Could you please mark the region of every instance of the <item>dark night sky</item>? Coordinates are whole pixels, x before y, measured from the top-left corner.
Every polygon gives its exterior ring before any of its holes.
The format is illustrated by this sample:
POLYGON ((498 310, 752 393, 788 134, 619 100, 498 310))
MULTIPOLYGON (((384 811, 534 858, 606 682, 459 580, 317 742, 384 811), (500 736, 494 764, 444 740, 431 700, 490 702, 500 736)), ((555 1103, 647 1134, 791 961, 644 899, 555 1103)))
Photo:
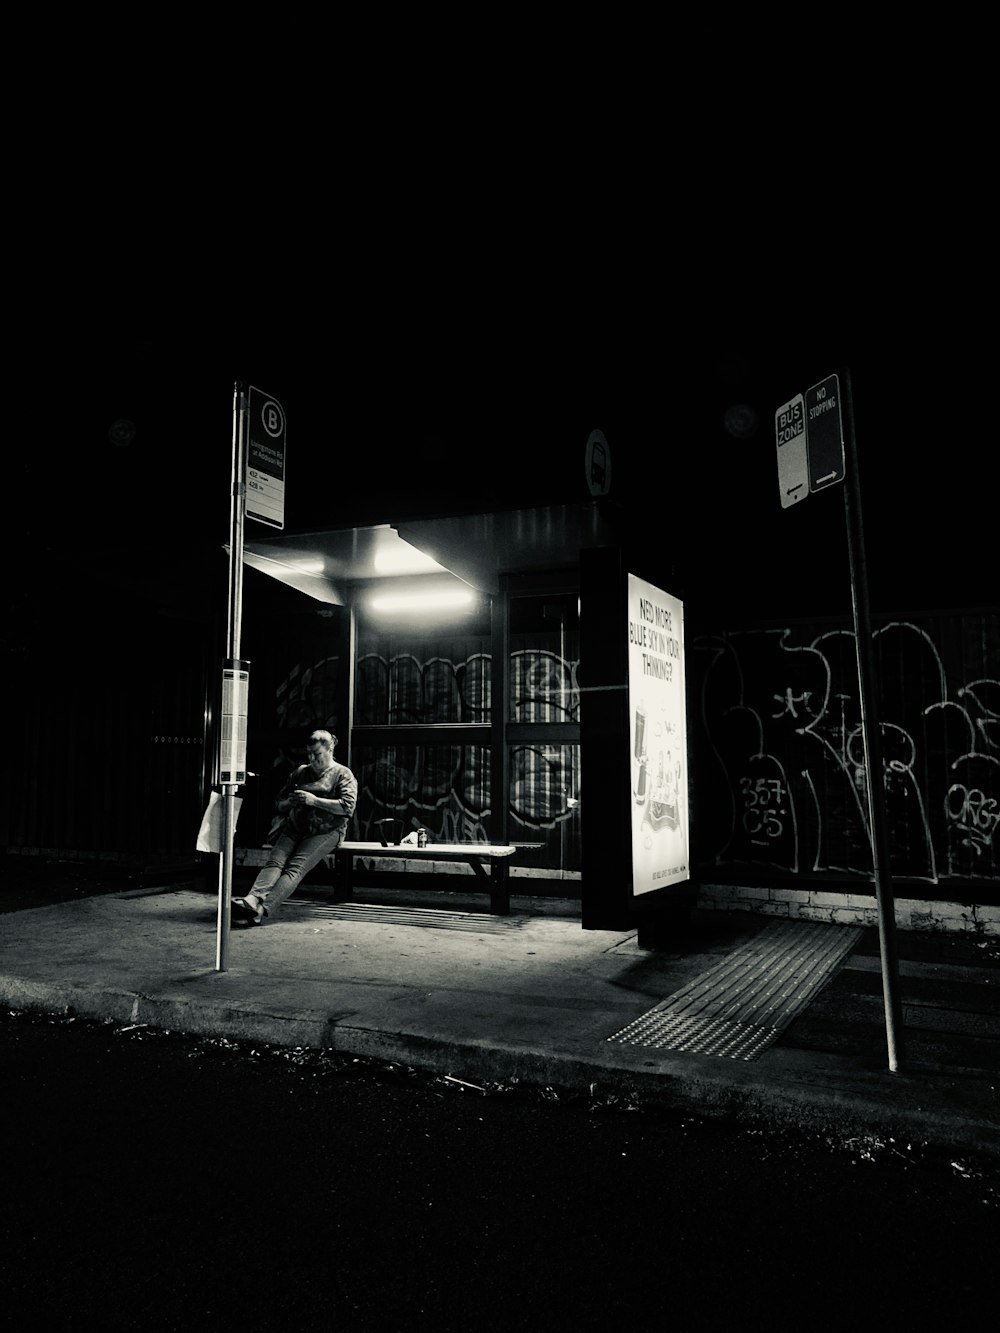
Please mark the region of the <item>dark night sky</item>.
POLYGON ((996 600, 995 452, 983 367, 945 339, 895 338, 885 350, 866 340, 858 357, 847 343, 756 340, 748 323, 729 339, 608 328, 514 311, 493 325, 482 315, 435 324, 415 308, 405 318, 307 330, 279 336, 236 322, 165 326, 153 318, 103 328, 91 338, 49 343, 39 363, 30 443, 20 458, 12 533, 43 585, 82 592, 84 571, 100 568, 99 582, 136 586, 140 570, 165 584, 203 583, 228 535, 233 383, 254 384, 281 400, 288 418, 286 530, 299 531, 390 521, 435 509, 472 508, 466 478, 471 468, 481 482, 484 509, 571 497, 585 500, 582 453, 591 428, 603 428, 635 513, 632 521, 655 546, 680 541, 686 581, 707 602, 761 612, 851 611, 841 487, 783 511, 778 500, 773 417, 776 406, 845 363, 851 366, 873 611, 990 604, 996 600), (725 409, 738 402, 754 408, 757 431, 738 440, 722 425, 725 409), (108 428, 121 417, 136 425, 131 444, 112 444, 108 428))

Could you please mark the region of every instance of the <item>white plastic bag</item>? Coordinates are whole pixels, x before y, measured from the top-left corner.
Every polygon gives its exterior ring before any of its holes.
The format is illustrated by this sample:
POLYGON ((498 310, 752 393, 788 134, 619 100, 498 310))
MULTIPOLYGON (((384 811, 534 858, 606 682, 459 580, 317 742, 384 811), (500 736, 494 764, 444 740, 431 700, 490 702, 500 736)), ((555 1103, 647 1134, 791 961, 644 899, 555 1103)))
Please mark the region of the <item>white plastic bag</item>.
MULTIPOLYGON (((210 793, 209 802, 199 830, 196 847, 197 851, 221 853, 223 848, 224 828, 224 799, 214 791, 210 793)), ((243 798, 236 796, 234 800, 234 830, 237 823, 243 798)))

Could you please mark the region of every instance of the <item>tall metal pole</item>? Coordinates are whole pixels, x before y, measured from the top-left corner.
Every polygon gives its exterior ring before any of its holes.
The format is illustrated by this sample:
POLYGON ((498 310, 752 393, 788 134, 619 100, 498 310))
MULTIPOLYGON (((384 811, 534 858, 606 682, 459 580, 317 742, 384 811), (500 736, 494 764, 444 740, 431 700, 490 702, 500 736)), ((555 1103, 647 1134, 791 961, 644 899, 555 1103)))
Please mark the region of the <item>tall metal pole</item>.
MULTIPOLYGON (((247 402, 240 383, 234 384, 232 460, 227 631, 227 661, 234 669, 239 667, 242 611, 244 522, 245 514, 245 467, 247 402)), ((228 967, 233 858, 236 816, 235 799, 238 783, 223 783, 224 812, 217 924, 216 971, 226 971, 228 967)), ((237 725, 239 711, 238 694, 234 700, 233 725, 237 725)), ((237 693, 239 688, 239 673, 236 669, 233 685, 237 693)))
POLYGON ((876 702, 874 657, 869 604, 860 487, 850 371, 846 367, 841 370, 847 455, 844 496, 860 695, 868 806, 876 897, 889 1071, 899 1072, 903 1063, 904 1043, 896 947, 894 901, 889 864, 883 759, 879 718, 876 702))

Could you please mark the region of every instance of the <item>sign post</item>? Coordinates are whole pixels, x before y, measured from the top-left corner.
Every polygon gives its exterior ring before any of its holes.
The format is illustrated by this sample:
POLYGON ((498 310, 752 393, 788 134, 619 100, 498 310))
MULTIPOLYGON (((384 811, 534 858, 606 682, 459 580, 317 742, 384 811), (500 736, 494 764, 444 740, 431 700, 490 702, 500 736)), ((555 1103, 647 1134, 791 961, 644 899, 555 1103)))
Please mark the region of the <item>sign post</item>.
POLYGON ((874 684, 875 674, 869 606, 859 477, 849 369, 844 369, 842 387, 839 374, 832 374, 780 407, 775 414, 780 499, 783 509, 846 478, 845 507, 866 782, 878 921, 889 1070, 898 1073, 903 1059, 902 1009, 899 997, 894 904, 889 866, 883 758, 874 684), (845 419, 850 466, 845 455, 845 419))
POLYGON ((280 529, 284 526, 285 414, 279 402, 250 385, 248 398, 238 381, 234 387, 227 630, 227 650, 222 682, 220 753, 219 769, 223 801, 222 840, 218 899, 216 971, 227 971, 231 911, 233 850, 238 803, 235 793, 248 777, 246 755, 248 699, 248 662, 240 658, 242 615, 244 528, 246 516, 280 529))
POLYGON ((235 831, 238 756, 234 744, 238 731, 238 722, 234 712, 239 706, 240 683, 237 667, 241 634, 246 435, 246 398, 238 381, 234 386, 231 484, 226 666, 223 673, 222 696, 223 725, 220 729, 220 755, 219 770, 222 788, 223 816, 217 919, 216 971, 227 971, 230 930, 233 847, 235 831))
MULTIPOLYGON (((860 486, 849 369, 844 371, 844 401, 850 462, 845 490, 845 509, 860 694, 869 816, 871 831, 889 1071, 899 1072, 904 1056, 902 1010, 899 994, 894 902, 889 865, 884 768, 880 724, 876 705, 874 656, 869 607, 860 486)), ((816 466, 821 475, 829 460, 821 455, 816 466)))

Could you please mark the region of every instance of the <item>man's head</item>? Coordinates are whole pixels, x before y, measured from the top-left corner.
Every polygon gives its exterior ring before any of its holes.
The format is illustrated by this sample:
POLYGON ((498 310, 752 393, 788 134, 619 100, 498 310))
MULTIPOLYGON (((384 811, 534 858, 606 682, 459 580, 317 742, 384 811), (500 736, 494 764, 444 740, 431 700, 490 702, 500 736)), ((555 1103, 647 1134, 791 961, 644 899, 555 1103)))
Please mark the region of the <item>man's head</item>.
POLYGON ((307 760, 316 772, 321 772, 330 766, 338 739, 329 731, 321 729, 313 732, 308 739, 306 748, 307 760))

